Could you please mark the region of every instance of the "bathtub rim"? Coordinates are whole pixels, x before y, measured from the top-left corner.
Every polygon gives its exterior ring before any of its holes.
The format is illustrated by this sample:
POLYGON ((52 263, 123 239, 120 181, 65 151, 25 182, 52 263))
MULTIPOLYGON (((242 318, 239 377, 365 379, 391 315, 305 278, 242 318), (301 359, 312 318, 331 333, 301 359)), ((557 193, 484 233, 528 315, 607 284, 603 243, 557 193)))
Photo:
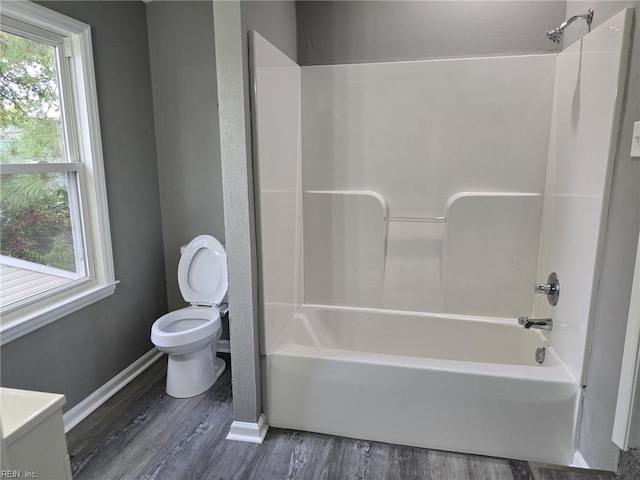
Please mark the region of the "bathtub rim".
POLYGON ((506 317, 478 316, 454 313, 428 312, 366 307, 342 306, 333 305, 313 304, 303 303, 296 312, 296 315, 303 314, 308 310, 320 309, 325 310, 348 311, 385 314, 405 316, 429 317, 434 318, 456 320, 460 320, 507 325, 514 325, 518 326, 517 319, 506 317))
POLYGON ((315 304, 302 304, 286 325, 266 355, 273 355, 310 358, 316 358, 353 363, 363 363, 377 365, 390 365, 399 367, 430 370, 453 373, 545 381, 556 383, 567 383, 580 386, 547 338, 537 330, 541 343, 546 349, 547 360, 541 365, 522 365, 433 358, 328 348, 300 344, 292 341, 291 327, 296 320, 309 311, 317 310, 346 311, 416 317, 469 321, 518 328, 517 319, 498 317, 486 317, 457 314, 420 312, 361 307, 350 307, 315 304))

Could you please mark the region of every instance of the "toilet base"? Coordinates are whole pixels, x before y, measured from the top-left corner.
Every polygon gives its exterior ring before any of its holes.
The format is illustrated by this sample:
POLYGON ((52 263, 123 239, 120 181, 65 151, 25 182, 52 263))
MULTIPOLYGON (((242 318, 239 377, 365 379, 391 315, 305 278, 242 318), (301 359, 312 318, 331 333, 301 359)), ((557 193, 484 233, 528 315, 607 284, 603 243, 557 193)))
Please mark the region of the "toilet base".
POLYGON ((166 387, 166 391, 169 396, 176 398, 188 398, 201 394, 210 388, 224 371, 226 367, 224 360, 214 356, 213 348, 209 345, 195 352, 177 355, 169 355, 168 361, 166 387))

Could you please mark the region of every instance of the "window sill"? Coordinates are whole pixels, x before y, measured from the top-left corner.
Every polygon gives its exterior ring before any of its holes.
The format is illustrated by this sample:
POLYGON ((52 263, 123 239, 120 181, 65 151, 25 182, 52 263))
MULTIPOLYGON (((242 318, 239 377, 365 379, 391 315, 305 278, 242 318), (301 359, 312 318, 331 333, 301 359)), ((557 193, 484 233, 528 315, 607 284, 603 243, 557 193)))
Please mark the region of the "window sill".
POLYGON ((92 286, 70 295, 58 298, 43 305, 19 310, 5 315, 0 326, 0 345, 6 344, 32 332, 61 318, 69 315, 81 309, 107 297, 114 293, 118 281, 92 286))

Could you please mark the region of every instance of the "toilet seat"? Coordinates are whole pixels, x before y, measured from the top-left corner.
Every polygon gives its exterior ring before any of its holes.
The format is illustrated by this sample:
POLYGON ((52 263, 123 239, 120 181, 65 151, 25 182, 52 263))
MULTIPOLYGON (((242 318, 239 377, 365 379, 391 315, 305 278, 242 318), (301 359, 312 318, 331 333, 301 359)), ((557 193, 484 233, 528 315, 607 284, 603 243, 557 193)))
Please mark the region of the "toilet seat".
POLYGON ((221 328, 220 313, 218 307, 226 294, 228 286, 226 258, 226 253, 221 243, 213 237, 208 235, 199 235, 188 244, 181 255, 178 267, 178 282, 183 298, 192 306, 167 313, 152 324, 151 340, 156 346, 168 348, 188 345, 216 335, 221 328))
POLYGON ((206 338, 217 334, 221 327, 220 315, 217 309, 208 307, 194 306, 184 308, 170 312, 156 320, 152 326, 151 339, 155 346, 169 348, 167 347, 185 346, 197 342, 206 338))
POLYGON ((227 292, 228 287, 227 268, 227 257, 223 246, 217 239, 208 235, 199 235, 187 245, 180 259, 178 267, 178 282, 181 293, 185 300, 193 305, 219 306, 227 292))

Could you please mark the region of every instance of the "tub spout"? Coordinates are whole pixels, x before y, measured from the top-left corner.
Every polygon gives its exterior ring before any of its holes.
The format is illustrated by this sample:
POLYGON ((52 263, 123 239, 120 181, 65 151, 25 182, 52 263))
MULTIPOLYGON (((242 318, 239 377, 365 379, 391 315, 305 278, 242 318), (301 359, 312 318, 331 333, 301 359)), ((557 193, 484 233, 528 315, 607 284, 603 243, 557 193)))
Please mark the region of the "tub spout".
POLYGON ((518 322, 521 325, 526 329, 531 329, 552 330, 553 326, 553 321, 551 318, 535 319, 531 319, 527 317, 519 317, 518 322))

